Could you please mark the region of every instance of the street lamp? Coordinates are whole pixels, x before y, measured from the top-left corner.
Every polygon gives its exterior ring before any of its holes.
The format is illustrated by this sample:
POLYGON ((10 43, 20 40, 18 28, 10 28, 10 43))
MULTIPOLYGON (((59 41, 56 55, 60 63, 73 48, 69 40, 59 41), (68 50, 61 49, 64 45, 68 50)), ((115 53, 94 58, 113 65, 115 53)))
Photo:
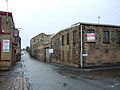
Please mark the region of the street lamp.
POLYGON ((100 24, 100 16, 98 16, 98 24, 100 24))

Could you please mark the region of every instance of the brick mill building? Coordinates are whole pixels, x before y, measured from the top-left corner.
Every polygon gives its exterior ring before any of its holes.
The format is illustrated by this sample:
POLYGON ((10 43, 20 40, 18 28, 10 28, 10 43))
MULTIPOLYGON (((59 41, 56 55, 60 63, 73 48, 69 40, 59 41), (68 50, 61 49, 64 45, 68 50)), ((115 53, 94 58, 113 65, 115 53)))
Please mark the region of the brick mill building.
MULTIPOLYGON (((87 23, 76 23, 78 24, 71 25, 71 27, 65 29, 60 31, 51 37, 51 44, 49 48, 52 48, 54 53, 50 54, 50 58, 49 58, 51 62, 59 63, 61 64, 68 65, 76 67, 82 67, 80 68, 87 67, 91 67, 111 65, 120 65, 120 30, 120 26, 114 25, 99 24, 87 23)), ((45 55, 44 51, 39 51, 44 55, 45 55)), ((36 53, 39 54, 39 52, 37 52, 38 49, 36 48, 36 53)), ((40 48, 39 45, 38 47, 40 48)), ((34 40, 33 38, 32 40, 34 40)))
MULTIPOLYGON (((16 62, 18 58, 16 58, 17 54, 19 54, 15 51, 18 51, 19 53, 20 54, 21 43, 20 39, 19 35, 15 36, 14 35, 19 33, 13 33, 15 32, 15 28, 14 21, 12 15, 12 13, 8 12, 6 12, 0 11, 0 70, 9 70, 16 62), (19 43, 19 47, 18 45, 17 43, 19 43), (19 38, 19 39, 15 39, 18 38, 19 38)), ((18 56, 20 59, 20 55, 18 56)))
POLYGON ((40 33, 40 34, 33 37, 30 41, 30 42, 31 56, 42 61, 49 61, 48 57, 49 59, 49 55, 48 50, 51 46, 50 41, 51 43, 51 37, 50 39, 51 35, 48 35, 44 33, 40 33))
POLYGON ((120 30, 120 26, 112 25, 97 24, 87 23, 78 23, 76 24, 75 24, 70 27, 59 32, 51 38, 51 48, 53 48, 54 52, 52 55, 52 59, 50 59, 54 62, 56 62, 73 66, 80 67, 78 66, 82 67, 97 66, 115 64, 120 64, 120 30))

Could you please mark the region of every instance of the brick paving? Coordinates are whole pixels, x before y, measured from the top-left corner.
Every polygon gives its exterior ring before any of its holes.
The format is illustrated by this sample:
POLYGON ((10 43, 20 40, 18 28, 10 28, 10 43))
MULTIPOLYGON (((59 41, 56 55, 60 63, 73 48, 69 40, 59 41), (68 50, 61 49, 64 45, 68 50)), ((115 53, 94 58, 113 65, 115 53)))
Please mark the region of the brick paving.
POLYGON ((24 69, 22 63, 23 62, 18 62, 14 68, 10 71, 0 71, 0 90, 28 90, 28 86, 27 79, 24 75, 24 69))

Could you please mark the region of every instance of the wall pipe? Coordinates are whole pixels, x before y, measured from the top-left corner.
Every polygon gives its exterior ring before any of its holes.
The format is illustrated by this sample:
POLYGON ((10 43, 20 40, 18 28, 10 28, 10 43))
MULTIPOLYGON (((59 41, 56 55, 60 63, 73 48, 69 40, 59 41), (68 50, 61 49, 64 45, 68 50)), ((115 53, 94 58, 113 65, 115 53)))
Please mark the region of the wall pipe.
POLYGON ((82 69, 83 65, 83 34, 82 25, 80 23, 80 27, 81 37, 80 35, 81 40, 81 44, 80 47, 81 45, 80 52, 80 65, 82 69))

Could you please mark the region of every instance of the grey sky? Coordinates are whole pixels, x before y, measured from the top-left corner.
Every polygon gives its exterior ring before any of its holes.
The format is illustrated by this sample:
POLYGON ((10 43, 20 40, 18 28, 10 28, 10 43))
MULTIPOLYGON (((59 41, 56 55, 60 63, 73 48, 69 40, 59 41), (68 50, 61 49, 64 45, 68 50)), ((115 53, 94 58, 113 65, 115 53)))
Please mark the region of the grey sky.
MULTIPOLYGON (((8 0, 9 4, 9 11, 13 13, 14 23, 15 21, 15 26, 18 28, 23 28, 21 29, 20 30, 20 35, 22 39, 22 47, 25 47, 29 45, 29 40, 34 36, 42 32, 47 33, 45 34, 50 34, 58 32, 58 31, 68 27, 75 23, 80 22, 94 23, 98 23, 98 18, 96 17, 100 16, 100 23, 103 24, 107 24, 120 25, 120 0, 8 0)), ((6 0, 0 0, 0 11, 6 11, 6 0)))

